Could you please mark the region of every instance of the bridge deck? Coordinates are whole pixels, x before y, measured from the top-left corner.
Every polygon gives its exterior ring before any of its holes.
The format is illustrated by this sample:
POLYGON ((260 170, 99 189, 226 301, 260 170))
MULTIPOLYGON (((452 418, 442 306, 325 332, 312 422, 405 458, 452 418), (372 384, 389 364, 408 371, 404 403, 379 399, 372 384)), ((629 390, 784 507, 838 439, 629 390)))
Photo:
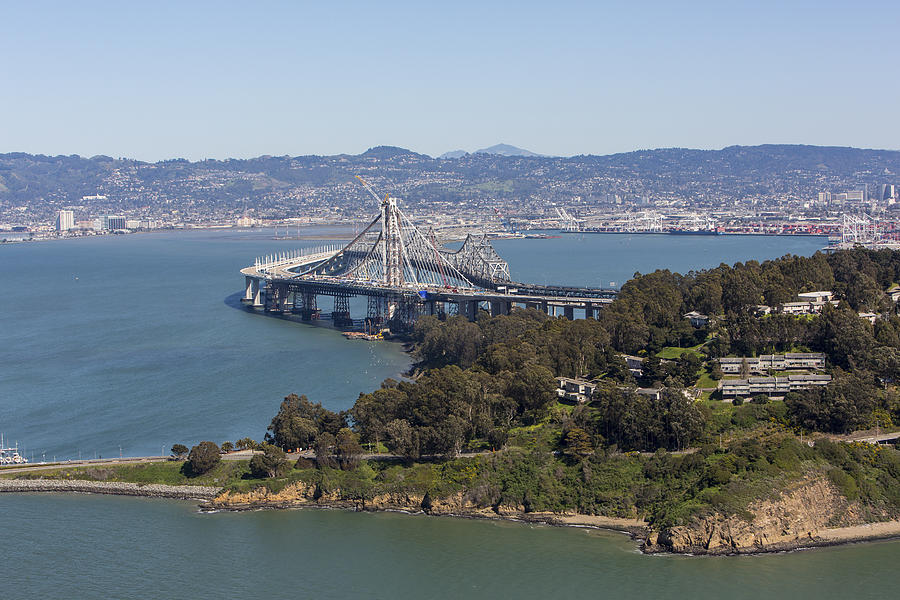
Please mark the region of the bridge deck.
POLYGON ((240 272, 247 277, 299 287, 315 288, 317 293, 332 294, 403 296, 417 295, 421 292, 426 292, 430 300, 455 302, 462 301, 487 301, 581 307, 589 305, 599 305, 611 303, 617 290, 528 284, 513 282, 499 282, 495 289, 409 284, 394 286, 375 281, 364 281, 347 277, 314 274, 298 275, 298 271, 309 269, 331 257, 335 252, 329 251, 244 268, 240 272))

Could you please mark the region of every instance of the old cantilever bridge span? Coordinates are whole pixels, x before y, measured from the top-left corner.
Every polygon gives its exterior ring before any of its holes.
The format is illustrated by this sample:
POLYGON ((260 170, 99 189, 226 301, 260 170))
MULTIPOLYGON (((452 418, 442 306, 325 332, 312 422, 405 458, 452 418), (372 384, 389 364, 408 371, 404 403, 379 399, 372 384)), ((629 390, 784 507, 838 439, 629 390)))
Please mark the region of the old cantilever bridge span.
POLYGON ((508 264, 497 253, 486 236, 468 236, 459 250, 451 251, 438 244, 433 234, 420 231, 399 208, 396 199, 388 197, 381 201, 381 212, 348 244, 280 254, 256 259, 253 265, 242 269, 246 282, 243 303, 269 312, 299 314, 303 320, 318 319, 321 313, 318 304, 320 297, 333 297, 334 305, 331 315, 336 325, 351 325, 350 297, 361 296, 368 298, 366 322, 375 325, 385 324, 396 330, 408 328, 420 314, 462 314, 474 320, 480 307, 486 307, 492 315, 507 314, 514 305, 536 308, 552 315, 560 313, 571 319, 577 309, 588 317, 615 297, 617 290, 525 284, 511 281, 508 264))

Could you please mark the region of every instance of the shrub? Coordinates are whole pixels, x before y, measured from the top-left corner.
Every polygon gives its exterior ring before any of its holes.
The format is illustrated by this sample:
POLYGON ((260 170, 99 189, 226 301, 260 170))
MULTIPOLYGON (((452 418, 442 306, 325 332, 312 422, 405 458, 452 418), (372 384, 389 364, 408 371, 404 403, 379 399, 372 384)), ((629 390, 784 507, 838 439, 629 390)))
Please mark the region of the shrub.
POLYGON ((859 490, 855 479, 840 468, 833 468, 828 471, 828 475, 831 481, 848 500, 856 500, 859 496, 859 490))
POLYGON ((269 444, 262 444, 263 453, 254 455, 251 460, 249 466, 252 476, 258 478, 269 478, 281 476, 288 469, 289 465, 284 451, 277 447, 269 444))
POLYGON ((188 457, 188 465, 191 472, 196 475, 204 474, 216 466, 221 460, 219 447, 214 442, 208 441, 204 441, 192 448, 188 457))

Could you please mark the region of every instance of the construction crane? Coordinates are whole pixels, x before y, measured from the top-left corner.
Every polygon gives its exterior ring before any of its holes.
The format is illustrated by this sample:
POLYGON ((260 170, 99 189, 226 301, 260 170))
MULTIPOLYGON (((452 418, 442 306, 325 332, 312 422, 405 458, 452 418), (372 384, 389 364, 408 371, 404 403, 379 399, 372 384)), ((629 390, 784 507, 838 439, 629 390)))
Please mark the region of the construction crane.
POLYGON ((502 214, 498 208, 494 207, 493 209, 497 216, 500 220, 506 231, 511 234, 515 234, 518 233, 512 225, 510 221, 502 214))
POLYGON ((381 199, 371 186, 364 180, 358 175, 354 176, 360 181, 363 186, 381 206, 383 204, 388 201, 389 194, 386 194, 385 198, 381 199))

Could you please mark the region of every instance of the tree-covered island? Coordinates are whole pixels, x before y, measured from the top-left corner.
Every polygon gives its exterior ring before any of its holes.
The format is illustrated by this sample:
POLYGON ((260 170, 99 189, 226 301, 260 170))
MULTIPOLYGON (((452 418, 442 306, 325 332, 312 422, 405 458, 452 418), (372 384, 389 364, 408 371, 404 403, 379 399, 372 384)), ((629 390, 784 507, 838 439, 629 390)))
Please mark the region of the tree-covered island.
MULTIPOLYGON (((212 464, 202 476, 185 464, 181 474, 225 486, 215 505, 230 508, 323 504, 367 509, 398 508, 437 514, 530 518, 591 524, 645 522, 646 549, 718 553, 762 551, 832 542, 835 528, 900 519, 900 453, 892 446, 866 442, 848 434, 872 429, 871 435, 892 431, 900 421, 900 315, 896 282, 900 281, 900 252, 855 250, 803 257, 789 256, 761 263, 748 262, 680 275, 666 271, 635 275, 596 320, 552 318, 531 309, 479 319, 421 317, 411 336, 415 376, 403 381, 386 380, 378 390, 361 394, 349 411, 336 413, 293 393, 284 399, 261 444, 241 439, 237 446, 262 449, 249 463, 212 464), (726 384, 766 385, 782 379, 769 393, 723 395, 726 384), (790 315, 799 293, 831 291, 832 295, 790 315), (794 368, 784 357, 815 357, 808 368, 794 368)), ((211 460, 196 447, 198 461, 211 460)))

